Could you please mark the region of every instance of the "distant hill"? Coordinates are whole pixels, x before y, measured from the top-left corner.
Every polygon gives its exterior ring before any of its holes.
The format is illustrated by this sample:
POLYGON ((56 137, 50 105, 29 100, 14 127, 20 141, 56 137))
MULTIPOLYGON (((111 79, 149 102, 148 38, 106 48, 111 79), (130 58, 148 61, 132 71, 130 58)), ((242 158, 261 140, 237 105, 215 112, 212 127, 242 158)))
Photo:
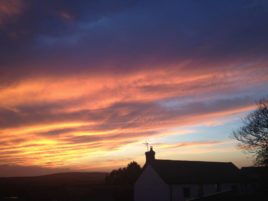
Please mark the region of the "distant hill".
POLYGON ((3 184, 8 185, 6 184, 15 185, 27 184, 42 185, 46 185, 50 186, 59 185, 85 185, 102 184, 105 182, 104 181, 106 173, 102 172, 67 172, 65 173, 61 173, 46 175, 41 176, 23 177, 6 177, 0 178, 0 185, 3 184))
POLYGON ((96 201, 115 201, 113 200, 132 201, 132 187, 127 185, 121 186, 114 186, 105 184, 105 177, 107 173, 101 172, 65 172, 67 173, 62 173, 46 175, 42 176, 22 177, 4 177, 0 178, 0 201, 16 200, 17 201, 89 201, 87 200, 96 201))

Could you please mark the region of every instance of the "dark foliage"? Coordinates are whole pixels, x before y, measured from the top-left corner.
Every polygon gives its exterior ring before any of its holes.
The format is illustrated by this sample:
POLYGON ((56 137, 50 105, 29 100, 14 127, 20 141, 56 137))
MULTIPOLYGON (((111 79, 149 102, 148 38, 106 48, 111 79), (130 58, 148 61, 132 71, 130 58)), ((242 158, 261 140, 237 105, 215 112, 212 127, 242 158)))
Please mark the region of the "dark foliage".
POLYGON ((123 168, 119 168, 118 170, 114 170, 106 176, 105 180, 107 184, 119 184, 117 185, 124 184, 134 184, 134 183, 137 179, 141 173, 141 169, 142 170, 138 163, 137 163, 134 161, 127 165, 127 167, 123 168))
POLYGON ((263 166, 268 166, 268 99, 264 99, 258 103, 258 108, 247 116, 243 121, 244 125, 239 129, 237 131, 233 132, 233 136, 240 142, 239 146, 243 149, 247 151, 256 155, 256 165, 263 166))

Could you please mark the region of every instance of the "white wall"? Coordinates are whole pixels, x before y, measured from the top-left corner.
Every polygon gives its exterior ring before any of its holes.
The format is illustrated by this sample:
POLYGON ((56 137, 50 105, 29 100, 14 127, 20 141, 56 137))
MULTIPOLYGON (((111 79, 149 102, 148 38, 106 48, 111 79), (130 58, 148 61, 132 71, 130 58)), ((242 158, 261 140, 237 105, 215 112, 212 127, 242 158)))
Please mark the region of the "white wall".
MULTIPOLYGON (((191 200, 200 196, 200 186, 197 184, 181 184, 177 185, 172 185, 172 201, 182 201, 191 200), (191 197, 186 199, 185 197, 184 199, 183 188, 185 187, 190 188, 191 193, 191 197)), ((221 184, 221 192, 217 192, 217 184, 203 184, 203 195, 202 197, 210 196, 211 195, 232 190, 232 186, 235 185, 240 186, 237 184, 221 184)))
POLYGON ((190 188, 191 194, 191 198, 189 198, 189 200, 194 198, 198 197, 199 190, 199 186, 198 185, 190 184, 183 184, 179 185, 173 185, 172 188, 172 201, 181 201, 188 200, 184 198, 183 189, 185 187, 190 188))
POLYGON ((155 171, 150 165, 147 165, 143 172, 136 182, 134 186, 134 201, 170 201, 170 190, 169 185, 166 184, 155 171))
POLYGON ((231 191, 232 190, 232 186, 235 184, 221 184, 221 189, 223 192, 227 191, 231 191))
POLYGON ((204 196, 212 195, 213 194, 217 193, 217 184, 205 184, 203 188, 204 188, 204 196))

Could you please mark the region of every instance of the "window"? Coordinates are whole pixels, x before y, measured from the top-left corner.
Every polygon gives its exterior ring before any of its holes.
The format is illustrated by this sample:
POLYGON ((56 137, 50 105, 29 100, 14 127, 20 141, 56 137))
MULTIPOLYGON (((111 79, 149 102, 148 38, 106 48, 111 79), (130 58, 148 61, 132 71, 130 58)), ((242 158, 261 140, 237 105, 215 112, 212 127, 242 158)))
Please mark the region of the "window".
POLYGON ((183 194, 185 198, 190 198, 191 196, 190 188, 188 187, 184 187, 183 190, 183 194))

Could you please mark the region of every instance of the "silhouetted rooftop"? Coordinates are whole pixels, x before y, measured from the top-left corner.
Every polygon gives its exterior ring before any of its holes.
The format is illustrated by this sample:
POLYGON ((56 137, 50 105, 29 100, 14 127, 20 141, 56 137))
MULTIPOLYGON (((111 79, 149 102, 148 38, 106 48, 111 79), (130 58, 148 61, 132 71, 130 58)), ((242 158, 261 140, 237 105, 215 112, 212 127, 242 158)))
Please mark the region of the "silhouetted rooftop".
POLYGON ((150 163, 154 169, 166 183, 172 184, 187 183, 214 183, 212 184, 227 182, 225 183, 231 182, 240 181, 240 172, 238 168, 234 164, 230 162, 214 162, 192 161, 184 161, 162 160, 155 160, 150 163))
POLYGON ((241 170, 241 174, 246 177, 246 178, 254 181, 255 180, 261 179, 262 180, 268 180, 268 167, 243 167, 241 170))

